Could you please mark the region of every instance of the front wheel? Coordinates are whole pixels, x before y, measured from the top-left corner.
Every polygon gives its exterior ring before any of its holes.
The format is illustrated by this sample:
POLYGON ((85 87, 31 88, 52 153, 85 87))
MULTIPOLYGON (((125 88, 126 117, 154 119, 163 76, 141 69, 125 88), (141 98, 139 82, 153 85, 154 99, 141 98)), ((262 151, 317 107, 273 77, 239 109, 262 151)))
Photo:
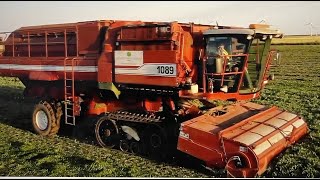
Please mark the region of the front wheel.
POLYGON ((56 121, 58 120, 57 119, 55 115, 54 109, 48 102, 44 101, 45 102, 40 102, 39 104, 35 105, 32 117, 32 122, 33 128, 36 133, 41 135, 44 136, 50 136, 54 135, 58 133, 60 127, 60 123, 56 121))

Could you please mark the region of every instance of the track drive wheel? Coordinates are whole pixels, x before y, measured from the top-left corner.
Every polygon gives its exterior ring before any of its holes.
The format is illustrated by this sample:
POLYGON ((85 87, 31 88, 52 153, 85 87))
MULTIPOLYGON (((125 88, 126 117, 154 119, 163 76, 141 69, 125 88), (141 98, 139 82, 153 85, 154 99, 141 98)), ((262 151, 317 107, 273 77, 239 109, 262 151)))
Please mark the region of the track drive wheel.
POLYGON ((108 148, 112 148, 120 142, 119 130, 115 122, 115 121, 109 119, 108 116, 104 116, 99 119, 98 120, 95 126, 95 133, 96 139, 98 143, 100 146, 108 148))
POLYGON ((168 140, 165 132, 163 128, 157 125, 151 125, 147 127, 144 132, 144 145, 147 151, 148 156, 149 156, 154 159, 159 159, 159 160, 167 158, 168 152, 167 153, 168 147, 168 140))
POLYGON ((32 118, 32 122, 33 128, 36 133, 41 135, 44 136, 52 136, 57 134, 59 130, 60 126, 60 118, 57 118, 55 113, 54 108, 49 102, 45 101, 42 101, 36 105, 35 106, 33 112, 32 118))

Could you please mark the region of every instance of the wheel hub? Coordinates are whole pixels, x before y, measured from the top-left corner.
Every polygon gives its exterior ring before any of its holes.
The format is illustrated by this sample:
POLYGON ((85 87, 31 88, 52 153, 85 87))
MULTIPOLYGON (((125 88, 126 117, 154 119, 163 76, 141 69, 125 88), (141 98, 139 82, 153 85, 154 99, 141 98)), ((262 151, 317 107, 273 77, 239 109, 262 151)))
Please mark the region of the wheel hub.
POLYGON ((36 124, 40 130, 45 130, 48 126, 49 119, 47 115, 44 111, 40 110, 42 111, 38 111, 36 114, 36 124))
POLYGON ((105 136, 108 137, 111 135, 111 131, 108 129, 106 129, 104 133, 105 136))
POLYGON ((161 146, 162 142, 161 144, 161 137, 160 136, 156 134, 152 134, 151 139, 151 144, 153 148, 157 148, 161 146))

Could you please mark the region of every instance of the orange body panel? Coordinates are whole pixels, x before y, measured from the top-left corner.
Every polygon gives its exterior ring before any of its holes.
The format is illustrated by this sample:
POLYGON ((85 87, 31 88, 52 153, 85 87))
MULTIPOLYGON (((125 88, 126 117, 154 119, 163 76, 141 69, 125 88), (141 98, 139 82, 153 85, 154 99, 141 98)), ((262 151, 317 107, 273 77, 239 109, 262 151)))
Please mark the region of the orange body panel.
POLYGON ((177 84, 176 78, 168 77, 147 76, 131 75, 129 76, 125 75, 116 75, 115 80, 117 82, 125 83, 130 84, 138 84, 151 85, 164 86, 174 87, 178 85, 177 84))
POLYGON ((235 100, 233 99, 241 100, 245 100, 252 99, 256 98, 260 96, 260 92, 258 92, 250 94, 241 94, 237 92, 238 93, 226 93, 222 92, 208 93, 197 93, 191 94, 186 91, 187 90, 183 90, 179 92, 180 97, 195 99, 210 99, 229 100, 235 100))
POLYGON ((157 112, 161 110, 162 104, 161 98, 159 98, 157 99, 152 101, 147 99, 143 102, 143 105, 145 109, 149 112, 157 112))
POLYGON ((279 109, 275 107, 267 108, 265 106, 249 103, 232 105, 227 107, 227 113, 216 117, 206 114, 187 121, 181 124, 181 130, 178 142, 178 149, 202 160, 206 162, 208 166, 227 167, 228 172, 231 176, 240 177, 253 177, 258 174, 262 174, 266 169, 272 158, 278 154, 288 146, 292 144, 306 134, 309 129, 303 119, 293 114, 279 109), (246 165, 240 168, 236 167, 234 162, 230 159, 234 156, 239 156, 246 165), (210 151, 212 152, 206 155, 210 151))

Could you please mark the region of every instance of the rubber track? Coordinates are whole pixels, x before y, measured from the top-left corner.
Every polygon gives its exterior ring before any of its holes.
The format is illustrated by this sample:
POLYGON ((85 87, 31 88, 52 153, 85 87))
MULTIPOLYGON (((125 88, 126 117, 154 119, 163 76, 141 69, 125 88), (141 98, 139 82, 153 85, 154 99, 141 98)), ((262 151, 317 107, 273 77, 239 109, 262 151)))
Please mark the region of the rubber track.
POLYGON ((111 120, 119 121, 119 120, 123 121, 127 121, 141 123, 158 123, 165 119, 165 117, 163 117, 152 115, 140 114, 136 113, 132 113, 125 111, 116 111, 118 112, 113 112, 108 114, 108 118, 111 120))

